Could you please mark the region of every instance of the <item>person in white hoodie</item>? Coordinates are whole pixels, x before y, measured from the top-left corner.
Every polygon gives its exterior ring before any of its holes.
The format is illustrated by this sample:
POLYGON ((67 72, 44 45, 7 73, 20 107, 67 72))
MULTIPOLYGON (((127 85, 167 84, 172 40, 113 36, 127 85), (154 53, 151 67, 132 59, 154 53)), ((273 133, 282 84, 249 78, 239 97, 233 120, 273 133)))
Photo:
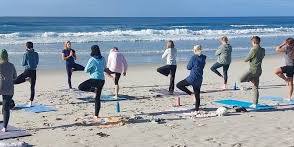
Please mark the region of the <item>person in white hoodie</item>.
POLYGON ((119 89, 119 85, 118 83, 121 75, 122 73, 125 77, 126 75, 126 74, 128 66, 127 62, 123 54, 119 52, 118 48, 117 47, 113 47, 110 51, 108 58, 107 67, 109 71, 111 74, 115 74, 114 79, 115 89, 114 87, 115 93, 115 97, 118 97, 119 89))
POLYGON ((173 94, 174 90, 175 72, 176 74, 177 65, 176 61, 177 53, 177 49, 176 49, 173 41, 171 40, 169 40, 166 45, 166 48, 162 56, 163 59, 166 58, 166 65, 161 67, 157 69, 157 73, 158 72, 166 76, 170 75, 170 79, 169 92, 171 94, 173 94))

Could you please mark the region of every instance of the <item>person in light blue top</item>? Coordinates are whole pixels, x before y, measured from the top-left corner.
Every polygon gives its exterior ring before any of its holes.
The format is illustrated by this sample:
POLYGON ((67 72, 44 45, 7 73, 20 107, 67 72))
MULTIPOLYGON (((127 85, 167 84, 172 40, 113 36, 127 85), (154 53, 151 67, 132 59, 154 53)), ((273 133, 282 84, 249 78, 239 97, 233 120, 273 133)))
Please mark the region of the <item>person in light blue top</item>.
POLYGON ((91 48, 91 58, 89 59, 87 64, 84 70, 85 72, 90 74, 90 79, 87 80, 82 83, 78 86, 78 89, 82 91, 93 92, 97 93, 96 94, 95 99, 95 114, 94 116, 97 120, 98 118, 101 105, 100 98, 103 86, 104 86, 105 80, 104 72, 106 72, 107 71, 106 66, 106 62, 104 57, 102 56, 98 45, 93 45, 91 48))

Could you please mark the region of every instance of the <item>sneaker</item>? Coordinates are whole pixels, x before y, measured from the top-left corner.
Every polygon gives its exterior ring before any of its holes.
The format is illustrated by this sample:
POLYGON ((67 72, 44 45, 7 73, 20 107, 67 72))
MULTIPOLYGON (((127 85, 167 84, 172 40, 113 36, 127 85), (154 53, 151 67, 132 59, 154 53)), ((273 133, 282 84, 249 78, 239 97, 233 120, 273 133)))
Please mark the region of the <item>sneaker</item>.
POLYGON ((257 105, 255 104, 253 104, 248 107, 255 109, 256 109, 257 105))

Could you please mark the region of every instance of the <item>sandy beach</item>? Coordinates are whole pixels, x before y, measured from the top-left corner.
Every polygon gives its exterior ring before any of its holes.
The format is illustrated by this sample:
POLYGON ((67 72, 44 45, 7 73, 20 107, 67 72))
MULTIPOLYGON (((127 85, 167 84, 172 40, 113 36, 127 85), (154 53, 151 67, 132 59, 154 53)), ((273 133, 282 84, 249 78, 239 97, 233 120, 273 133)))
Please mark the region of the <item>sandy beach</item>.
MULTIPOLYGON (((115 108, 116 102, 112 101, 102 103, 102 107, 99 115, 103 117, 114 116, 121 116, 128 120, 122 125, 118 125, 108 128, 102 128, 97 125, 83 125, 77 122, 82 119, 92 115, 94 111, 94 103, 90 100, 95 94, 87 93, 83 93, 76 90, 70 91, 67 88, 66 70, 52 71, 40 70, 37 74, 36 98, 35 102, 41 104, 45 104, 56 108, 58 111, 42 113, 33 113, 20 110, 13 110, 11 116, 10 125, 25 129, 33 135, 31 136, 15 139, 4 140, 8 142, 23 141, 35 146, 93 146, 110 147, 151 146, 186 147, 215 146, 243 147, 264 146, 294 146, 293 132, 294 124, 294 111, 288 108, 281 108, 262 112, 230 113, 226 116, 203 118, 192 118, 184 116, 185 112, 181 110, 188 110, 194 107, 194 99, 187 95, 183 95, 177 88, 175 95, 165 95, 158 91, 163 89, 167 89, 169 81, 168 77, 164 77, 156 72, 156 67, 162 66, 158 64, 151 65, 130 66, 126 77, 122 77, 120 83, 122 95, 127 95, 130 100, 120 101, 121 113, 116 113, 115 108), (181 98, 182 107, 172 107, 176 102, 177 97, 181 98), (164 119, 164 123, 160 124, 151 121, 155 118, 160 118, 164 119)), ((242 91, 238 90, 233 90, 221 91, 222 79, 218 77, 209 69, 214 62, 208 61, 205 68, 203 85, 201 91, 201 110, 208 111, 213 111, 220 106, 213 103, 213 101, 230 97, 238 99, 251 101, 251 90, 242 91)), ((281 60, 279 56, 266 56, 263 63, 263 72, 260 82, 260 96, 280 96, 285 97, 287 89, 284 82, 272 73, 275 67, 280 66, 281 60)), ((235 81, 249 68, 249 64, 239 60, 233 60, 229 70, 229 87, 233 87, 235 81)), ((15 93, 14 100, 18 104, 27 102, 29 95, 29 82, 15 86, 15 93)), ((73 87, 77 88, 78 84, 87 79, 88 75, 83 72, 74 72, 72 77, 73 87)), ((176 82, 185 78, 189 72, 186 69, 186 63, 179 63, 176 75, 176 82)), ((110 79, 106 79, 104 90, 109 91, 114 84, 110 79)), ((250 87, 249 83, 244 85, 250 87)))

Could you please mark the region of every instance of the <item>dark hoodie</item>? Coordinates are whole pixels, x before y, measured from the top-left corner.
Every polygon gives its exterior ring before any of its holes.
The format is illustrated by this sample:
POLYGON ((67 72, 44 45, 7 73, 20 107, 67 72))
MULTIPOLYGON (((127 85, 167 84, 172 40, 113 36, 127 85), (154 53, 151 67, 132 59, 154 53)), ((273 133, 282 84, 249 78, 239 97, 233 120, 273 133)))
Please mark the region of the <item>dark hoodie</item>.
POLYGON ((202 82, 203 78, 203 70, 205 66, 206 62, 206 56, 201 54, 202 55, 196 55, 192 56, 187 66, 187 69, 190 70, 190 75, 186 78, 187 82, 193 86, 194 87, 201 87, 202 82))
POLYGON ((25 68, 27 70, 36 70, 37 66, 39 62, 39 58, 38 53, 33 50, 35 49, 27 49, 24 55, 23 54, 23 59, 22 64, 25 68))

